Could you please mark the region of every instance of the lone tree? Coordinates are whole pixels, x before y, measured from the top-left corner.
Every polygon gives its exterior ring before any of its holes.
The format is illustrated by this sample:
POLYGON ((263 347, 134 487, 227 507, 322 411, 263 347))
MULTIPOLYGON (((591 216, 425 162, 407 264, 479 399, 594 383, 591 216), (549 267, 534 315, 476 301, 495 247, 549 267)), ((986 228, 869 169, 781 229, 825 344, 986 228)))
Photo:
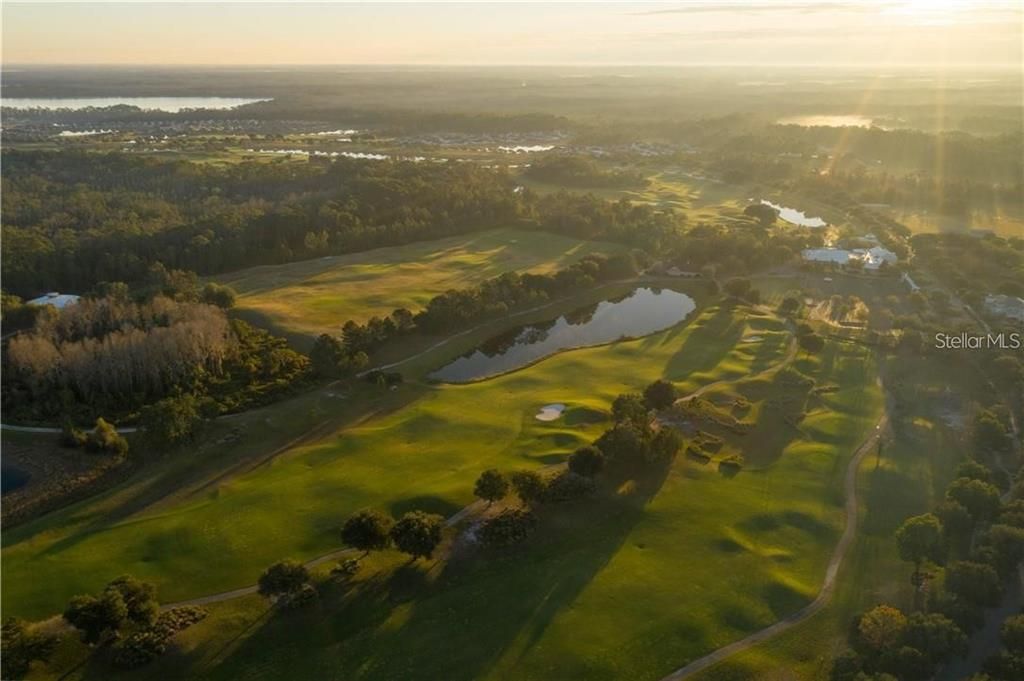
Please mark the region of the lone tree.
POLYGON ((496 469, 489 469, 482 472, 475 484, 474 489, 474 494, 479 498, 487 501, 489 507, 493 502, 504 498, 508 492, 509 486, 508 481, 502 473, 496 469))
POLYGON ((649 385, 645 389, 643 394, 645 403, 648 408, 658 410, 668 408, 675 402, 677 395, 675 387, 672 383, 659 379, 649 385))
POLYGON ((930 513, 908 518, 896 532, 896 540, 898 545, 900 556, 904 561, 912 562, 915 566, 912 581, 915 586, 920 584, 920 567, 924 560, 937 560, 943 544, 943 532, 941 523, 935 515, 930 513))
POLYGON ((546 484, 544 478, 537 471, 516 471, 511 474, 511 484, 516 493, 525 504, 533 506, 543 501, 546 490, 546 484))
POLYGON ((391 529, 391 539, 399 550, 410 555, 413 561, 420 557, 430 558, 441 540, 443 527, 443 518, 435 514, 429 514, 419 511, 412 511, 404 515, 391 529))
POLYGON ((309 572, 303 564, 297 561, 289 559, 273 564, 262 573, 258 581, 258 592, 265 597, 272 597, 295 593, 305 584, 309 581, 309 572))
POLYGON ((896 646, 902 637, 907 624, 907 618, 900 610, 888 605, 882 604, 873 608, 862 615, 857 625, 857 636, 867 649, 877 654, 896 646))
POLYGON ((588 445, 579 448, 568 457, 568 467, 571 472, 587 477, 592 477, 596 475, 603 469, 605 461, 605 457, 599 449, 592 445, 588 445))
POLYGON ((368 509, 357 512, 345 522, 341 532, 342 541, 347 545, 363 551, 364 556, 373 550, 381 550, 387 547, 389 543, 389 534, 395 522, 390 517, 378 511, 368 509))
POLYGON ((98 643, 109 633, 115 633, 123 626, 128 614, 128 609, 120 593, 115 590, 107 590, 98 598, 91 595, 81 595, 73 597, 63 614, 63 618, 79 631, 83 642, 90 645, 98 643))

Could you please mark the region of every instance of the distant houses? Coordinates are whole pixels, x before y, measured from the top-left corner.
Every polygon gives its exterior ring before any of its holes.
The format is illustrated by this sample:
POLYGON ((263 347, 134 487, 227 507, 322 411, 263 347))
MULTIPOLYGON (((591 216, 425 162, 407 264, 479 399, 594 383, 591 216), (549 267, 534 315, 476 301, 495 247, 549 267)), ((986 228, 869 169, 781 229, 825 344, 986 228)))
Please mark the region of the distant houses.
POLYGON ((55 292, 49 292, 40 297, 29 300, 25 304, 36 306, 50 305, 58 309, 62 309, 70 305, 74 305, 80 300, 80 296, 71 294, 63 294, 55 292))

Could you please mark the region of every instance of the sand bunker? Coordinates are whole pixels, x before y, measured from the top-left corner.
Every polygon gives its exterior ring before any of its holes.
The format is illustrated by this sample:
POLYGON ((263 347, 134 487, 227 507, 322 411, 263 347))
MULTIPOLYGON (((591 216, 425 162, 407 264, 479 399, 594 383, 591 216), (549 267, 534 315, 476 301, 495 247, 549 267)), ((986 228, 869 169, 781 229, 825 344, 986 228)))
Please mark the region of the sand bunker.
POLYGON ((752 336, 747 336, 742 339, 743 342, 750 343, 756 343, 761 342, 765 339, 761 336, 757 335, 750 335, 752 336))
POLYGON ((552 421, 558 419, 566 408, 564 404, 557 403, 543 406, 535 416, 536 419, 542 421, 552 421))

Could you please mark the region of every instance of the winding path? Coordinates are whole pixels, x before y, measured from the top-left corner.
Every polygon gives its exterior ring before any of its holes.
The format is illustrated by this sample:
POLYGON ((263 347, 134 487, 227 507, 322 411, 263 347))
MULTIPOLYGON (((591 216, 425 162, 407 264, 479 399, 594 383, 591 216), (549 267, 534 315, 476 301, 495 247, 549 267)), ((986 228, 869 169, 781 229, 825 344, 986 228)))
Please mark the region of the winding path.
POLYGON ((730 656, 777 635, 805 621, 819 612, 829 603, 834 592, 838 571, 847 552, 855 537, 858 519, 858 504, 856 494, 856 482, 860 465, 866 455, 875 448, 882 433, 888 425, 888 415, 883 413, 868 438, 858 447, 847 468, 844 480, 845 511, 846 523, 843 533, 833 552, 828 564, 824 581, 817 597, 809 604, 797 612, 777 622, 694 661, 664 677, 661 681, 681 681, 722 661, 730 656))

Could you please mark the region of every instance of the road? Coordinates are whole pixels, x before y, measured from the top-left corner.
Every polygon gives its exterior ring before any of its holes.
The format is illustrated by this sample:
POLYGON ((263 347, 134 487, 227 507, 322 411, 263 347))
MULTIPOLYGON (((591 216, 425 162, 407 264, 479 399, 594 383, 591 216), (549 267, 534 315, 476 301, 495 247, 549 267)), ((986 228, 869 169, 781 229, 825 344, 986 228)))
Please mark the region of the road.
POLYGON ((773 637, 805 621, 822 610, 830 601, 835 589, 836 579, 843 560, 856 535, 858 516, 858 504, 856 494, 856 484, 859 467, 865 456, 876 448, 878 441, 888 424, 888 416, 883 413, 869 437, 858 447, 847 468, 844 480, 845 509, 846 523, 843 533, 830 558, 822 586, 815 600, 797 612, 769 626, 689 663, 666 676, 662 681, 680 681, 708 668, 735 654, 773 637))

